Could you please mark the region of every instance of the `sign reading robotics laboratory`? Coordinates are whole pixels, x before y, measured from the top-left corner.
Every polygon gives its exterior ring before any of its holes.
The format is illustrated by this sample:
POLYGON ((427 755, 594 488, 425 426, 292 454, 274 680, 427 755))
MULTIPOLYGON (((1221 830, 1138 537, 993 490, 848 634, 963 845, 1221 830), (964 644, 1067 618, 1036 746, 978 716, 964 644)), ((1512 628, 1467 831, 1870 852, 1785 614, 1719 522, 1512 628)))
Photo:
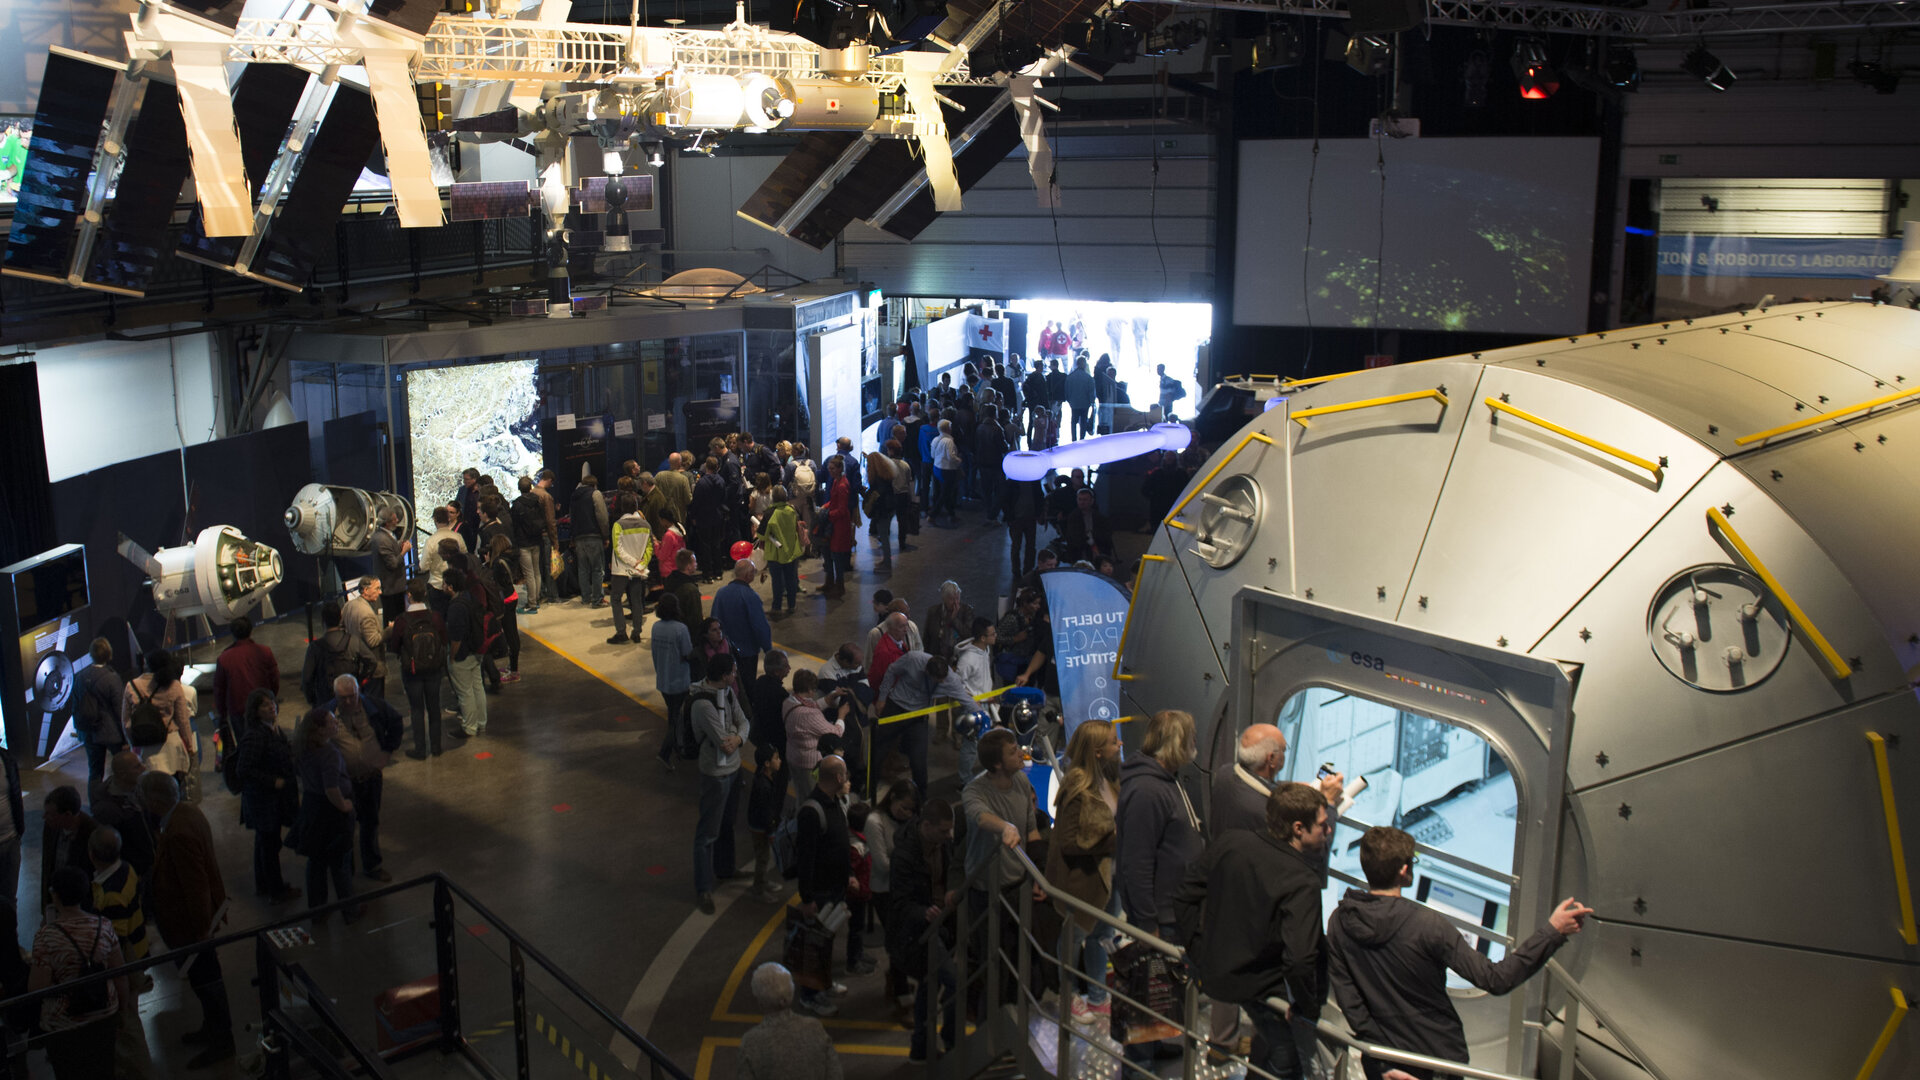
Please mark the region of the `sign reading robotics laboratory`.
POLYGON ((1129 599, 1119 584, 1106 576, 1083 570, 1058 570, 1042 575, 1052 627, 1055 661, 1058 672, 1065 729, 1068 740, 1080 722, 1089 718, 1116 721, 1120 720, 1119 687, 1112 677, 1129 599))
POLYGON ((1684 234, 1660 236, 1658 246, 1658 275, 1668 277, 1813 278, 1860 279, 1889 272, 1899 257, 1900 239, 1855 239, 1715 236, 1684 234))

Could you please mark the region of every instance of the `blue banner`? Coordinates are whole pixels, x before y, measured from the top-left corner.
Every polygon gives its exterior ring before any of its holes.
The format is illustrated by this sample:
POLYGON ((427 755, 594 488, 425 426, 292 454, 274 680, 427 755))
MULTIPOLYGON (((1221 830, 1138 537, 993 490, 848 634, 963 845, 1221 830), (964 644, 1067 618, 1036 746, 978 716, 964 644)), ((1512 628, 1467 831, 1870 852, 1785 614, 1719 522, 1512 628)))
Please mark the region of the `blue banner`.
POLYGON ((1658 243, 1658 275, 1670 277, 1809 278, 1867 279, 1890 271, 1900 255, 1900 239, 1748 237, 1684 234, 1660 236, 1658 243))
POLYGON ((1066 735, 1068 739, 1081 721, 1090 718, 1118 721, 1121 717, 1119 685, 1112 677, 1129 599, 1125 589, 1112 579, 1090 571, 1063 569, 1042 574, 1052 629, 1066 735))

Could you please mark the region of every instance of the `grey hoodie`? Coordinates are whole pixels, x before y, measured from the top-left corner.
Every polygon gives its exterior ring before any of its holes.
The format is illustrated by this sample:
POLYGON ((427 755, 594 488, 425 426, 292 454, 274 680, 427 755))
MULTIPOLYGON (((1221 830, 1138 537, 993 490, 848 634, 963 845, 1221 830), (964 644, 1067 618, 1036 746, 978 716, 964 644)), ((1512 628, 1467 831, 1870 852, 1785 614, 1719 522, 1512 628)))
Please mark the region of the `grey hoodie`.
POLYGON ((1463 1027, 1447 993, 1444 976, 1449 968, 1491 995, 1504 995, 1539 970, 1567 938, 1546 924, 1496 964, 1467 944, 1462 932, 1436 912, 1411 900, 1349 889, 1331 918, 1328 930, 1331 988, 1350 1028, 1363 1039, 1395 1048, 1464 1063, 1470 1060, 1463 1027))

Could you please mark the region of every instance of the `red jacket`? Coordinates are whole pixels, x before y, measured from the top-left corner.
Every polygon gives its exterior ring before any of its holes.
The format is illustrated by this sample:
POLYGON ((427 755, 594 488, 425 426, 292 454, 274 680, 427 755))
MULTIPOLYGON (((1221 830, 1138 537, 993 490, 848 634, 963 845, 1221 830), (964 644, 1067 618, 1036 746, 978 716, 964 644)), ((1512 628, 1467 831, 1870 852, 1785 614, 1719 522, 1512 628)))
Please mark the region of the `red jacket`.
POLYGON ((895 640, 883 631, 879 636, 868 659, 868 669, 870 686, 877 692, 889 667, 908 651, 906 645, 895 640))
POLYGON ((834 481, 827 505, 828 513, 833 526, 829 547, 833 552, 852 552, 854 545, 854 529, 852 524, 850 507, 851 486, 844 476, 834 481))
POLYGON ((213 683, 213 708, 221 715, 238 719, 243 715, 247 699, 255 689, 266 688, 277 694, 280 688, 280 675, 276 658, 270 649, 249 638, 235 642, 220 653, 216 661, 213 683))

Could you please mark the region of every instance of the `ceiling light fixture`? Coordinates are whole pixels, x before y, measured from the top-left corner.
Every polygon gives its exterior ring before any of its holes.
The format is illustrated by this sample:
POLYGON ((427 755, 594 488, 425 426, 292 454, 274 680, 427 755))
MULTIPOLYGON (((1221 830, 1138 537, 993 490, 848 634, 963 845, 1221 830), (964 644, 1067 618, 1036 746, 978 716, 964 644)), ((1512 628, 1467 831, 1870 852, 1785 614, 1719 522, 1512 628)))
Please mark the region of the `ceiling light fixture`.
POLYGON ((1527 37, 1520 40, 1511 59, 1511 65, 1518 83, 1521 97, 1528 100, 1545 100, 1552 97, 1560 88, 1560 77, 1547 58, 1544 40, 1534 37, 1527 37))
POLYGON ((1697 46, 1687 54, 1682 63, 1683 70, 1701 80, 1717 92, 1724 92, 1737 80, 1737 76, 1726 67, 1723 62, 1702 44, 1697 46))

